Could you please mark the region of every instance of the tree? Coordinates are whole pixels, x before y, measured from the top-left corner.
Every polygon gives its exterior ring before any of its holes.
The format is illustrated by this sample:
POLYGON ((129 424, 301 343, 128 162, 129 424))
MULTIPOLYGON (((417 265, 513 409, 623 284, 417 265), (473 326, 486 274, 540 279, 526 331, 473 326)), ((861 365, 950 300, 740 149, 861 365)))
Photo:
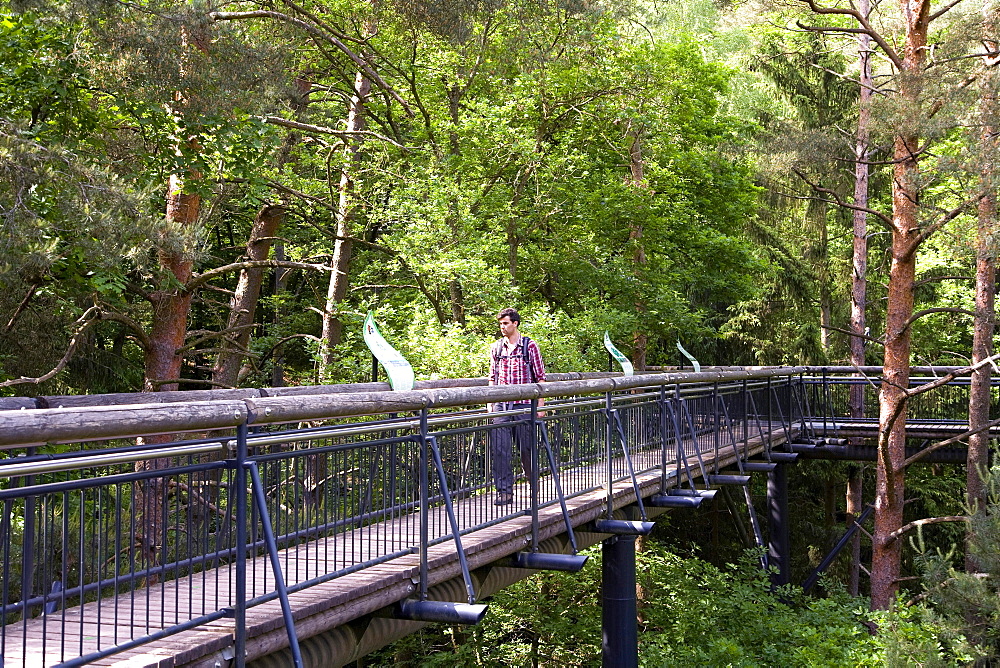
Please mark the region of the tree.
MULTIPOLYGON (((997 249, 994 238, 997 228, 996 184, 993 165, 997 149, 995 116, 998 110, 996 92, 997 78, 995 70, 998 63, 995 18, 996 9, 992 8, 983 21, 984 46, 990 55, 984 56, 980 87, 981 97, 979 102, 981 125, 979 129, 981 148, 979 172, 981 191, 977 209, 978 214, 975 244, 975 313, 973 327, 972 364, 982 363, 992 356, 995 326, 996 256, 997 249)), ((972 513, 985 506, 988 500, 982 474, 989 463, 989 431, 991 396, 991 365, 984 364, 972 373, 969 398, 969 430, 975 432, 969 437, 966 468, 967 482, 966 501, 972 513)), ((966 552, 966 569, 972 573, 979 569, 972 547, 966 552)))
MULTIPOLYGON (((928 36, 931 23, 945 15, 955 4, 933 12, 928 0, 900 0, 899 10, 903 28, 901 53, 857 9, 819 5, 815 0, 803 0, 816 16, 849 18, 854 27, 824 26, 802 26, 809 30, 830 33, 861 33, 869 35, 892 65, 895 74, 893 91, 885 96, 891 108, 882 108, 891 131, 892 215, 865 209, 884 225, 890 235, 890 261, 884 341, 883 380, 880 391, 880 403, 874 546, 872 568, 872 606, 886 609, 891 603, 898 585, 902 544, 897 533, 903 525, 905 470, 906 420, 910 366, 912 326, 919 314, 914 313, 914 288, 918 248, 933 234, 968 208, 970 200, 964 197, 957 204, 930 198, 929 179, 920 166, 930 158, 926 145, 940 135, 942 126, 930 124, 956 92, 928 86, 928 36)), ((832 196, 830 189, 816 188, 820 192, 832 196)), ((857 205, 840 202, 845 206, 857 209, 857 205)))

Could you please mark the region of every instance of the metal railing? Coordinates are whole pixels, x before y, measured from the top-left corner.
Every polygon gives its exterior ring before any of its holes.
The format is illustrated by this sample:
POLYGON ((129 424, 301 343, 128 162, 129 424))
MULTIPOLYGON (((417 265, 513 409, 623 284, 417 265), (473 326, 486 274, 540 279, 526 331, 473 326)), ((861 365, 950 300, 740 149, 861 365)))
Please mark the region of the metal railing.
MULTIPOLYGON (((802 396, 811 418, 809 428, 824 436, 834 433, 843 424, 874 426, 878 424, 880 379, 880 368, 865 367, 863 376, 848 367, 818 368, 803 377, 805 387, 802 396), (860 393, 860 404, 863 408, 863 417, 852 417, 851 392, 860 393)), ((934 425, 957 427, 968 423, 970 377, 962 376, 951 380, 948 384, 914 396, 907 401, 907 424, 911 427, 934 425)), ((910 378, 909 388, 913 389, 937 379, 957 367, 916 367, 910 378)), ((1000 410, 1000 377, 994 375, 991 379, 991 415, 1000 410)))
MULTIPOLYGON (((418 391, 274 397, 91 409, 43 409, 0 412, 0 445, 10 456, 0 460, 0 646, 4 668, 15 666, 75 666, 225 618, 235 618, 234 657, 243 664, 247 608, 278 598, 289 623, 288 594, 403 555, 420 555, 419 600, 427 597, 430 547, 451 541, 462 563, 469 603, 476 599, 462 547, 463 536, 521 515, 532 517, 531 550, 539 550, 539 510, 557 504, 575 548, 567 501, 580 495, 608 489, 606 519, 612 519, 612 485, 631 480, 641 510, 640 476, 659 474, 659 495, 697 494, 719 470, 720 453, 736 453, 739 467, 752 454, 751 442, 763 443, 767 458, 773 434, 789 442, 820 403, 803 367, 744 371, 597 377, 523 386, 430 388, 418 391), (512 505, 495 505, 489 442, 497 430, 527 423, 536 435, 530 479, 520 476, 512 505), (494 424, 482 404, 518 400, 530 402, 513 423, 494 424), (160 442, 194 430, 198 438, 160 442), (548 399, 541 416, 536 403, 541 395, 548 399)), ((290 646, 295 647, 294 625, 288 623, 290 646)))

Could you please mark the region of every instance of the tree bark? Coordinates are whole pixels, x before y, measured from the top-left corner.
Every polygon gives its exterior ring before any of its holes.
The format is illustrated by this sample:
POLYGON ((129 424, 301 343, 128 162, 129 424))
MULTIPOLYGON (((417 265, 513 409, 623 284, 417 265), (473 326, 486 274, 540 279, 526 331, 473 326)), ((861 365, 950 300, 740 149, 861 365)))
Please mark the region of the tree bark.
MULTIPOLYGON (((642 157, 642 128, 635 128, 630 122, 630 132, 631 142, 629 147, 630 167, 630 184, 641 189, 649 187, 644 177, 644 165, 642 157)), ((647 365, 648 335, 644 328, 640 326, 633 332, 633 351, 632 360, 635 373, 645 373, 647 365)), ((631 221, 629 231, 629 240, 634 242, 633 260, 636 274, 641 281, 640 269, 646 265, 647 260, 644 245, 642 241, 644 230, 640 222, 631 221)), ((636 299, 635 306, 637 315, 641 318, 647 309, 642 299, 636 299)))
MULTIPOLYGON (((144 392, 170 391, 179 389, 179 383, 169 381, 180 378, 183 359, 182 349, 187 335, 187 324, 193 293, 184 287, 193 276, 193 255, 183 243, 166 237, 174 230, 186 233, 196 226, 201 212, 201 197, 196 193, 185 192, 186 183, 202 179, 202 174, 193 168, 183 173, 170 174, 166 195, 165 218, 158 251, 158 262, 163 274, 160 278, 161 286, 148 296, 152 306, 151 324, 144 359, 144 392)), ((158 564, 157 552, 166 550, 166 529, 163 525, 169 490, 166 479, 152 478, 133 485, 133 511, 136 515, 137 545, 142 560, 148 565, 158 564)), ((203 29, 192 31, 188 25, 181 25, 181 42, 184 47, 193 46, 206 53, 210 42, 203 29)), ((157 458, 136 462, 135 471, 155 470, 170 467, 170 458, 157 458)), ((174 95, 175 112, 183 114, 188 104, 185 93, 179 90, 174 95)), ((146 443, 165 443, 173 440, 173 435, 165 434, 146 438, 146 443)), ((184 140, 190 149, 201 150, 194 132, 184 140)), ((181 78, 186 77, 188 64, 184 58, 178 63, 181 78)), ((148 581, 155 583, 158 578, 153 575, 148 581)))
MULTIPOLYGON (((892 241, 886 321, 883 381, 880 391, 879 446, 876 482, 875 526, 871 583, 873 609, 889 609, 897 590, 901 564, 902 542, 892 537, 903 524, 904 470, 907 413, 905 391, 909 384, 911 341, 910 320, 913 314, 913 290, 916 268, 916 253, 920 240, 919 217, 919 132, 901 120, 894 142, 892 241)), ((913 109, 921 109, 920 84, 927 46, 930 0, 899 0, 906 31, 898 93, 903 103, 913 109)))
MULTIPOLYGON (((852 527, 863 510, 863 468, 859 465, 852 465, 848 474, 846 515, 846 528, 852 527)), ((861 549, 860 532, 856 532, 849 546, 850 562, 848 577, 848 592, 853 596, 858 596, 860 592, 860 571, 861 549)))
MULTIPOLYGON (((981 146, 982 150, 981 185, 983 192, 978 204, 978 221, 976 243, 975 312, 972 351, 972 361, 974 365, 990 357, 993 350, 992 342, 995 328, 996 252, 992 237, 996 228, 996 202, 992 164, 995 153, 994 129, 990 120, 996 112, 996 102, 991 91, 993 83, 992 74, 985 77, 982 87, 981 114, 986 121, 982 130, 981 146)), ((991 386, 991 365, 986 364, 972 373, 969 400, 969 431, 982 430, 969 437, 967 455, 967 486, 966 499, 970 514, 978 509, 985 508, 988 500, 982 473, 989 464, 989 431, 983 428, 990 422, 991 386)), ((979 566, 967 548, 965 562, 967 572, 978 572, 979 566)), ((968 546, 973 537, 971 523, 966 540, 968 546)))
MULTIPOLYGON (((183 356, 177 352, 183 347, 187 332, 187 321, 192 295, 181 286, 191 278, 193 271, 193 261, 190 255, 181 250, 160 249, 159 264, 174 285, 153 292, 150 296, 153 313, 147 348, 145 354, 145 373, 144 392, 170 391, 178 389, 178 383, 162 382, 180 377, 183 356)), ((136 515, 137 546, 141 561, 148 566, 158 564, 157 552, 163 550, 166 536, 163 521, 168 489, 166 481, 160 478, 153 478, 133 485, 133 508, 136 515)), ((200 211, 200 197, 196 194, 183 193, 184 181, 179 175, 171 175, 165 204, 167 227, 188 229, 196 224, 200 211)), ((169 468, 169 458, 154 458, 135 463, 136 472, 169 468)), ((166 443, 174 439, 170 434, 144 438, 146 443, 166 443)), ((158 579, 154 576, 148 580, 151 585, 158 579)), ((200 178, 199 174, 191 173, 190 178, 200 178)))
MULTIPOLYGON (((865 343, 867 287, 867 213, 857 208, 853 213, 853 252, 851 314, 850 330, 857 335, 849 339, 850 363, 856 367, 866 366, 865 343)), ((868 160, 869 149, 870 103, 873 92, 873 81, 871 69, 871 37, 865 33, 858 37, 859 61, 859 111, 855 151, 856 160, 855 167, 854 204, 861 208, 868 208, 869 169, 868 160)), ((863 496, 863 467, 851 467, 847 489, 847 528, 851 527, 862 510, 863 496)), ((855 532, 850 545, 850 562, 848 580, 848 592, 853 596, 859 596, 861 539, 860 532, 855 532)), ((858 381, 850 386, 849 400, 851 418, 864 418, 866 384, 860 380, 863 375, 857 374, 858 381)), ((860 0, 858 7, 860 14, 867 19, 870 13, 870 0, 860 0)), ((861 445, 863 439, 856 439, 853 445, 861 445)))
MULTIPOLYGON (((231 301, 227 329, 234 331, 230 339, 222 343, 223 352, 219 353, 213 371, 213 381, 221 386, 238 387, 240 371, 251 336, 251 329, 265 273, 264 267, 254 267, 241 270, 236 289, 231 301)), ((269 254, 274 237, 284 218, 285 212, 283 207, 266 204, 256 215, 247 245, 246 260, 266 260, 269 254)))
MULTIPOLYGON (((352 251, 351 232, 357 208, 353 197, 355 186, 354 169, 360 157, 361 139, 352 139, 345 142, 345 167, 342 171, 338 189, 339 198, 337 214, 336 240, 330 266, 334 269, 330 278, 322 323, 321 346, 321 378, 329 377, 328 369, 333 363, 333 347, 340 343, 342 332, 342 321, 338 316, 337 311, 347 292, 352 251)), ((361 72, 357 72, 354 85, 355 93, 350 102, 346 128, 346 132, 359 132, 365 129, 366 100, 371 90, 371 81, 361 72)))

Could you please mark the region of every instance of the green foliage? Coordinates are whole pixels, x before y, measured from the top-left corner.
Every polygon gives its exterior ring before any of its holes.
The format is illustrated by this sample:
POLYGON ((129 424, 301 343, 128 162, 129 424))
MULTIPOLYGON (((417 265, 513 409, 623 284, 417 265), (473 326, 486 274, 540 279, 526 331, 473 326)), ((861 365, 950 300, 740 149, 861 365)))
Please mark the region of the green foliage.
MULTIPOLYGON (((949 635, 924 608, 900 606, 886 613, 871 613, 862 602, 837 591, 825 598, 807 598, 790 587, 774 591, 752 553, 721 570, 697 558, 681 558, 647 540, 648 549, 636 555, 645 599, 640 611, 639 657, 642 666, 812 666, 959 665, 971 658, 960 636, 949 635)), ((601 661, 600 553, 592 547, 588 564, 580 574, 538 574, 492 596, 489 614, 479 626, 471 629, 427 629, 369 657, 370 665, 439 666, 494 666, 527 665, 598 666, 601 661)))
POLYGON ((54 17, 47 17, 31 12, 20 14, 0 14, 0 110, 7 121, 24 127, 32 138, 81 136, 93 131, 100 118, 92 104, 93 93, 89 73, 81 61, 74 34, 80 26, 64 23, 54 17))
POLYGON ((969 525, 958 525, 968 530, 965 536, 956 536, 951 550, 932 547, 922 533, 916 536, 915 543, 920 553, 916 560, 923 572, 924 591, 921 596, 931 604, 938 623, 950 629, 954 635, 964 635, 975 644, 975 650, 991 661, 1000 656, 1000 587, 997 582, 1000 575, 1000 467, 993 465, 983 476, 987 491, 988 504, 971 514, 969 525), (955 563, 965 551, 976 566, 975 572, 967 572, 955 563))

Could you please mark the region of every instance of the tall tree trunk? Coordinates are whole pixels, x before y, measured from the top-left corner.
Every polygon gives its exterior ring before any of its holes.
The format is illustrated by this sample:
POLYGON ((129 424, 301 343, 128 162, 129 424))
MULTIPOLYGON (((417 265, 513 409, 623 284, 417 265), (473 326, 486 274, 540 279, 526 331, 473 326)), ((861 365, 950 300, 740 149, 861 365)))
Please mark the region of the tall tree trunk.
MULTIPOLYGON (((992 237, 996 229, 996 204, 993 163, 996 153, 995 129, 992 120, 997 110, 993 89, 995 79, 992 69, 996 66, 996 62, 985 62, 988 71, 982 84, 982 96, 980 101, 981 117, 985 120, 981 136, 981 183, 982 193, 978 205, 978 220, 976 246, 975 309, 972 351, 972 363, 976 364, 990 357, 993 350, 992 342, 995 329, 996 251, 992 237)), ((990 419, 991 389, 991 366, 987 364, 972 373, 969 400, 969 430, 984 429, 969 438, 967 454, 967 503, 972 511, 985 507, 988 500, 982 473, 989 463, 989 433, 985 428, 990 419)), ((968 549, 965 558, 967 572, 976 572, 980 568, 968 549)), ((991 51, 995 51, 996 43, 990 41, 991 51)), ((973 537, 971 531, 967 536, 967 545, 973 537)), ((993 21, 987 21, 991 28, 993 21)))
MULTIPOLYGON (((872 608, 889 609, 897 590, 901 564, 902 542, 891 535, 903 525, 906 425, 905 391, 909 384, 911 341, 910 319, 913 314, 913 290, 916 267, 916 254, 920 239, 919 216, 919 134, 910 126, 899 128, 894 141, 892 241, 887 305, 883 378, 880 390, 879 441, 876 481, 875 528, 873 540, 872 579, 872 608)), ((926 53, 930 6, 930 0, 900 0, 906 33, 898 95, 903 103, 913 109, 921 109, 920 82, 926 53)))
MULTIPOLYGON (((447 91, 449 114, 451 124, 449 130, 449 154, 454 160, 453 165, 457 165, 462 152, 459 134, 457 130, 460 122, 460 102, 468 87, 450 84, 447 91)), ((453 322, 464 326, 466 321, 465 316, 464 293, 459 277, 453 275, 449 280, 449 294, 453 322)), ((460 238, 460 203, 457 193, 451 198, 448 220, 451 231, 455 238, 460 238)), ((462 188, 462 172, 460 168, 455 175, 457 187, 462 188)))
MULTIPOLYGON (((149 297, 152 307, 151 324, 144 359, 144 392, 170 391, 178 389, 183 357, 179 351, 184 345, 187 333, 187 322, 193 294, 183 287, 192 277, 194 264, 192 252, 176 239, 167 239, 168 234, 184 238, 197 225, 201 210, 201 197, 196 193, 185 192, 187 183, 199 180, 204 176, 193 168, 183 174, 175 173, 169 176, 165 206, 165 221, 159 245, 158 262, 162 273, 160 286, 149 297)), ((137 545, 141 558, 148 565, 157 564, 157 551, 163 553, 166 549, 166 528, 164 524, 169 491, 166 479, 152 478, 133 486, 133 511, 136 515, 137 545)), ((211 41, 203 26, 193 31, 188 25, 181 25, 182 53, 191 45, 206 54, 211 41)), ((137 462, 134 466, 136 472, 169 468, 170 458, 156 458, 137 462)), ((175 112, 183 114, 189 101, 182 90, 174 94, 175 112)), ((165 443, 173 440, 173 435, 160 435, 142 439, 147 443, 165 443)), ((194 131, 185 140, 192 153, 201 150, 194 131)), ((178 64, 182 80, 188 74, 186 56, 178 64)), ((150 583, 157 581, 157 576, 151 576, 150 583)))
MULTIPOLYGON (((850 363, 858 368, 865 365, 865 342, 867 289, 867 213, 856 209, 853 213, 853 258, 850 330, 855 334, 849 341, 850 363)), ((871 38, 867 33, 858 37, 860 78, 859 109, 855 151, 856 159, 855 168, 854 205, 867 209, 869 181, 869 130, 871 115, 870 103, 873 92, 873 82, 871 70, 871 38)), ((863 467, 851 466, 847 490, 847 527, 852 526, 863 508, 863 467)), ((859 595, 861 539, 860 531, 851 539, 848 590, 853 597, 859 595)), ((864 398, 867 387, 860 380, 862 374, 856 374, 859 381, 850 386, 849 405, 851 418, 863 418, 865 414, 864 398)), ((867 18, 870 12, 870 0, 860 0, 858 7, 860 14, 867 18)), ((856 439, 855 445, 861 445, 862 439, 856 439)))
MULTIPOLYGON (((183 251, 160 249, 159 263, 165 274, 176 283, 156 291, 150 297, 153 312, 148 347, 145 354, 145 374, 144 391, 151 392, 174 390, 178 388, 178 382, 168 382, 180 378, 183 356, 177 352, 183 347, 187 332, 187 321, 192 295, 181 287, 192 277, 193 265, 192 257, 183 251)), ((164 520, 168 490, 165 479, 152 478, 133 485, 133 511, 136 515, 137 547, 141 561, 149 567, 158 563, 157 554, 165 549, 166 531, 164 520)), ((188 229, 195 225, 200 211, 200 196, 183 192, 183 178, 173 174, 169 181, 166 203, 166 227, 188 229)), ((155 458, 136 462, 135 471, 145 471, 169 468, 170 458, 155 458)), ((165 443, 174 439, 170 434, 143 438, 146 443, 165 443)), ((147 580, 151 585, 159 580, 155 575, 147 580)), ((199 179, 200 175, 192 173, 190 177, 199 179)))
MULTIPOLYGON (((177 283, 153 292, 150 297, 153 312, 149 340, 150 344, 145 354, 145 376, 144 391, 151 392, 177 390, 177 382, 168 382, 180 377, 183 356, 177 352, 184 345, 192 294, 177 285, 183 285, 191 278, 193 271, 193 258, 183 251, 161 249, 158 258, 160 267, 169 278, 177 283)), ((200 195, 183 193, 184 181, 179 175, 171 175, 166 202, 166 224, 168 229, 190 229, 196 224, 200 211, 200 195)), ((189 178, 200 178, 200 174, 190 174, 189 178)))
MULTIPOLYGON (((846 527, 849 528, 854 525, 858 517, 863 512, 863 468, 859 465, 853 465, 849 467, 846 498, 846 527)), ((860 592, 860 573, 861 549, 860 532, 856 532, 849 546, 849 554, 850 558, 848 578, 848 592, 853 596, 858 596, 860 592)))
MULTIPOLYGON (((639 188, 648 188, 644 175, 644 165, 642 155, 642 127, 634 127, 634 121, 630 126, 629 134, 631 141, 629 148, 630 166, 630 184, 639 188)), ((647 367, 648 335, 643 327, 638 327, 633 334, 633 350, 632 361, 636 373, 644 373, 647 367)), ((634 271, 638 276, 641 272, 641 268, 646 265, 647 259, 642 239, 644 231, 641 223, 632 220, 629 231, 629 240, 635 243, 633 253, 634 271)), ((637 299, 635 303, 636 314, 641 318, 646 310, 645 304, 641 299, 637 299)))
POLYGON ((828 250, 829 246, 827 217, 828 213, 828 206, 825 202, 813 200, 809 202, 806 211, 806 223, 811 227, 818 242, 809 248, 808 255, 814 266, 819 287, 819 303, 820 343, 824 356, 828 358, 830 347, 830 337, 832 322, 832 296, 830 286, 830 277, 828 267, 828 250))
MULTIPOLYGON (((290 269, 275 268, 274 277, 274 293, 277 298, 277 305, 273 314, 273 323, 278 332, 286 314, 286 308, 281 296, 287 288, 290 269)), ((272 366, 271 387, 281 387, 285 385, 284 366, 284 344, 278 343, 272 353, 272 366)), ((282 261, 286 260, 283 242, 279 241, 275 245, 275 260, 282 261)))
MULTIPOLYGON (((333 270, 329 282, 322 323, 321 346, 321 379, 329 376, 328 370, 333 363, 333 348, 341 341, 342 323, 337 311, 347 292, 352 249, 351 235, 356 208, 353 196, 355 187, 354 170, 360 157, 361 139, 353 138, 345 141, 345 166, 341 173, 338 189, 339 200, 336 221, 336 240, 330 265, 333 270)), ((354 85, 355 93, 350 103, 346 127, 346 132, 359 132, 365 129, 365 104, 371 89, 371 81, 361 72, 357 72, 354 85)))
MULTIPOLYGON (((266 268, 254 267, 241 269, 236 289, 231 301, 227 329, 233 331, 224 342, 213 369, 213 381, 224 386, 235 387, 240 383, 239 374, 250 340, 252 326, 266 268)), ((275 235, 285 215, 284 207, 266 204, 256 215, 247 245, 246 259, 252 261, 267 259, 275 235)))

